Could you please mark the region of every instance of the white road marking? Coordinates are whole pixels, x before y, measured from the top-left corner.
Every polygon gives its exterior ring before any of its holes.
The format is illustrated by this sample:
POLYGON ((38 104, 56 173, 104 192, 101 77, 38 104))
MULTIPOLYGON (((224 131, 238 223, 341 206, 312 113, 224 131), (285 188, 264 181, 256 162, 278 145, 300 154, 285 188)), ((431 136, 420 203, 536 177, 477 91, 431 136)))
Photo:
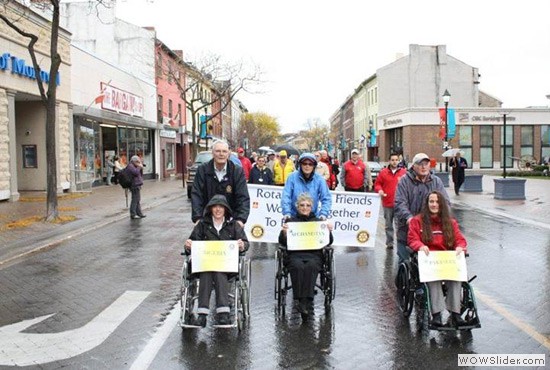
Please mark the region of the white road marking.
POLYGON ((166 318, 164 322, 157 332, 153 336, 147 345, 134 362, 129 370, 147 370, 149 367, 177 324, 180 318, 180 305, 175 305, 166 318))
POLYGON ((88 323, 80 328, 57 333, 22 333, 21 331, 56 314, 51 314, 1 327, 0 328, 0 365, 24 366, 40 364, 57 361, 73 357, 88 351, 103 343, 114 331, 145 299, 151 293, 140 291, 127 291, 114 302, 88 323))

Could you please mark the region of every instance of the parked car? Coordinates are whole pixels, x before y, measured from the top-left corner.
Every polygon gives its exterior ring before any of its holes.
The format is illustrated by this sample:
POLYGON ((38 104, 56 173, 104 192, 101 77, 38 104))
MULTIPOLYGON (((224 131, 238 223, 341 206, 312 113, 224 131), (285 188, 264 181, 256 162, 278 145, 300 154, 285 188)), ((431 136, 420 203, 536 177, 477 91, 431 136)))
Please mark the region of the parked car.
MULTIPOLYGON (((211 160, 213 156, 211 151, 203 151, 198 153, 192 166, 188 168, 188 176, 186 181, 187 191, 187 195, 190 200, 191 197, 191 192, 194 179, 197 170, 199 166, 211 160)), ((231 153, 230 157, 231 161, 240 166, 242 165, 238 157, 235 153, 231 153)))
POLYGON ((383 167, 380 163, 372 161, 368 161, 367 163, 370 169, 373 183, 373 187, 374 185, 374 184, 378 175, 383 168, 383 167))

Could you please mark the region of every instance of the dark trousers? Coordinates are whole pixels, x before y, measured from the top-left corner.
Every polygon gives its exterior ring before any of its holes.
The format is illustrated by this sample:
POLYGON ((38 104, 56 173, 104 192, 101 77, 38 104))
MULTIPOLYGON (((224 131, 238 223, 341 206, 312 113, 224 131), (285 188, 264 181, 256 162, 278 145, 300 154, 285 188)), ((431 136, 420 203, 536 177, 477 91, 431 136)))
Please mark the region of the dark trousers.
POLYGON ((312 252, 306 252, 302 253, 296 253, 290 254, 287 266, 290 273, 292 286, 293 295, 294 299, 307 298, 313 298, 314 294, 317 277, 322 267, 322 258, 319 254, 312 252))
POLYGON ((358 192, 365 192, 365 186, 363 186, 357 189, 353 189, 346 186, 345 189, 345 191, 358 192))
POLYGON ((132 187, 130 188, 132 196, 130 207, 130 215, 133 216, 139 216, 143 214, 142 212, 140 203, 141 199, 140 191, 140 187, 132 187))
POLYGON ((209 304, 212 287, 215 289, 217 313, 225 312, 229 312, 229 285, 227 273, 221 272, 202 272, 200 275, 198 308, 198 314, 208 314, 209 310, 209 304))

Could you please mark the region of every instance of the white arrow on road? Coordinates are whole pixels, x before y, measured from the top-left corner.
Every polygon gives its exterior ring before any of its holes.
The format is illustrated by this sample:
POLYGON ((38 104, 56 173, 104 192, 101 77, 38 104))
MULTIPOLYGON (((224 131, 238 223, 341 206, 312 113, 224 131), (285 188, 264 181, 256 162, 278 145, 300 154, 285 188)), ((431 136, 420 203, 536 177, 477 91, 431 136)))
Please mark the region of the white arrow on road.
POLYGON ((57 333, 22 333, 21 331, 50 317, 55 314, 47 315, 1 327, 0 328, 0 365, 24 366, 40 364, 56 361, 73 357, 90 350, 101 344, 143 301, 151 293, 142 291, 125 291, 119 298, 87 324, 79 328, 57 333))

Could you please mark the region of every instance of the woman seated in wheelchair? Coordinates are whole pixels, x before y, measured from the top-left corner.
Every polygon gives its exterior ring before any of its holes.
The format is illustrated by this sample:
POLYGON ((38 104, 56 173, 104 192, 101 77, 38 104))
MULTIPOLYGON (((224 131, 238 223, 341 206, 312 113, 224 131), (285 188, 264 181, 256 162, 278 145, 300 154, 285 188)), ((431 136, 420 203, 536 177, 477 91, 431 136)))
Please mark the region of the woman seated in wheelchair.
MULTIPOLYGON (((244 230, 232 217, 232 211, 224 195, 214 195, 207 205, 204 212, 204 216, 195 226, 190 236, 185 242, 185 246, 186 254, 190 254, 193 239, 199 241, 215 240, 236 240, 241 254, 248 250, 249 244, 244 230)), ((200 281, 199 285, 198 316, 194 317, 192 321, 192 325, 205 327, 209 310, 209 304, 212 286, 214 284, 216 299, 217 325, 231 325, 229 302, 229 292, 230 288, 229 283, 228 273, 222 272, 201 272, 199 275, 200 281)))
MULTIPOLYGON (((321 249, 316 250, 303 250, 287 251, 284 263, 287 267, 291 277, 291 281, 294 300, 298 301, 298 310, 305 321, 312 309, 317 278, 319 273, 322 268, 322 262, 323 254, 321 249)), ((279 243, 283 248, 287 248, 287 238, 288 222, 297 222, 322 221, 312 212, 313 202, 313 198, 307 193, 303 193, 298 196, 296 203, 297 214, 288 218, 282 227, 279 237, 279 243)), ((329 222, 328 227, 330 234, 330 238, 328 246, 332 245, 333 239, 332 231, 333 227, 329 222)))
MULTIPOLYGON (((455 250, 457 254, 466 253, 467 243, 459 228, 457 221, 451 217, 449 208, 443 195, 437 191, 432 191, 425 200, 421 213, 412 218, 409 225, 408 244, 413 250, 428 255, 430 251, 438 251, 455 250)), ((447 291, 446 299, 443 295, 442 281, 427 282, 431 303, 432 318, 431 325, 436 326, 443 326, 441 313, 446 307, 449 312, 456 326, 461 326, 467 324, 460 316, 461 304, 461 281, 444 281, 447 291)))

